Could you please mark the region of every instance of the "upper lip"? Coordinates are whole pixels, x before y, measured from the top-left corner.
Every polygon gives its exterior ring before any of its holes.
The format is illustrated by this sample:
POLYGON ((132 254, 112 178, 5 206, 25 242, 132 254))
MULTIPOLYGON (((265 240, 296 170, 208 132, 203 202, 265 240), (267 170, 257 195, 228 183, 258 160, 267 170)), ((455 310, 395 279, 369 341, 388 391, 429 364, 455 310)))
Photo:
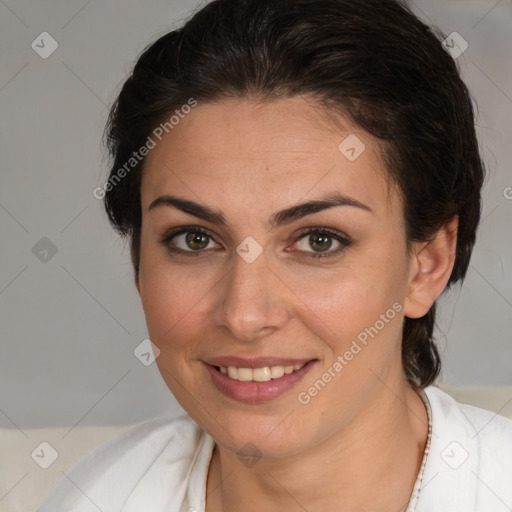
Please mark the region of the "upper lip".
POLYGON ((247 358, 232 356, 219 356, 203 361, 207 364, 214 366, 248 368, 260 368, 268 366, 294 366, 300 364, 306 363, 314 359, 311 358, 305 359, 287 358, 271 357, 263 356, 259 357, 247 358))

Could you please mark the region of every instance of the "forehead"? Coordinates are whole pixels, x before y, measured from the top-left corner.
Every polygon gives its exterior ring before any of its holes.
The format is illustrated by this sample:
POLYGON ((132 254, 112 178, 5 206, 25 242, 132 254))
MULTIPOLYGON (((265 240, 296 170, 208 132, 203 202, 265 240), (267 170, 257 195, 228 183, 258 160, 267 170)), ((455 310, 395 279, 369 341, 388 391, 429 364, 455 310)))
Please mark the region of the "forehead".
POLYGON ((164 193, 176 193, 188 198, 214 204, 251 205, 254 211, 291 204, 305 197, 313 197, 336 191, 350 196, 379 210, 392 207, 393 199, 379 141, 344 116, 330 116, 313 100, 302 97, 294 97, 264 103, 247 99, 232 99, 214 103, 200 103, 163 135, 146 157, 141 190, 142 206, 144 211, 155 197, 164 193))

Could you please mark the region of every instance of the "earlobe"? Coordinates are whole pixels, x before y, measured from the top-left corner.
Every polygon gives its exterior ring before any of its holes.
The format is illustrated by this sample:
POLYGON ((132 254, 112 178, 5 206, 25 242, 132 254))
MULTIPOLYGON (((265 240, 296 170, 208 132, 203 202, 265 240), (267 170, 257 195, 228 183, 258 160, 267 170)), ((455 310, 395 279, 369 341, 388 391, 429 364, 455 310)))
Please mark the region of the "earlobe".
POLYGON ((429 242, 415 243, 410 258, 410 268, 408 293, 404 305, 404 316, 412 318, 420 318, 428 312, 434 302, 444 289, 451 274, 455 260, 458 223, 458 216, 456 215, 438 231, 435 238, 429 242))

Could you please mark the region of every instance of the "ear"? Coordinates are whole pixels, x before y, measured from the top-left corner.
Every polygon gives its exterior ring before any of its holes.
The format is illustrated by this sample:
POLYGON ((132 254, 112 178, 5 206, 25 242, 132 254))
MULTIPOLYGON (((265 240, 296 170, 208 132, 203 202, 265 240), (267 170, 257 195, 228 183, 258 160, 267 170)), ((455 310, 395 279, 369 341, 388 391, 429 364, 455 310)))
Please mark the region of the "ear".
POLYGON ((433 240, 429 242, 414 243, 410 258, 408 291, 404 306, 404 316, 412 318, 420 318, 428 312, 434 302, 444 289, 451 274, 455 260, 458 223, 458 216, 456 215, 440 229, 433 240))

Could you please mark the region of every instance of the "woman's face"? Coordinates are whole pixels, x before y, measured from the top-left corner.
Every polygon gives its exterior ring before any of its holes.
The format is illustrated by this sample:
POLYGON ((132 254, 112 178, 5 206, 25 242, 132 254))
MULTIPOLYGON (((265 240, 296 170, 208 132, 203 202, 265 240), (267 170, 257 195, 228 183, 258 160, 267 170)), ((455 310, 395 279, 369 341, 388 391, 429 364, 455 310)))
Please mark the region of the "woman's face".
POLYGON ((326 440, 389 393, 389 385, 401 381, 401 331, 410 276, 400 195, 389 185, 377 140, 345 119, 343 129, 327 121, 312 101, 297 97, 263 104, 248 99, 196 105, 147 155, 141 189, 142 223, 139 288, 150 338, 160 351, 157 363, 165 382, 185 410, 225 448, 238 453, 278 457, 300 452, 326 440), (336 199, 337 205, 298 208, 305 203, 336 199), (197 205, 190 209, 160 198, 170 196, 197 205), (290 375, 288 367, 308 363, 290 375), (225 376, 221 367, 232 367, 225 376))

